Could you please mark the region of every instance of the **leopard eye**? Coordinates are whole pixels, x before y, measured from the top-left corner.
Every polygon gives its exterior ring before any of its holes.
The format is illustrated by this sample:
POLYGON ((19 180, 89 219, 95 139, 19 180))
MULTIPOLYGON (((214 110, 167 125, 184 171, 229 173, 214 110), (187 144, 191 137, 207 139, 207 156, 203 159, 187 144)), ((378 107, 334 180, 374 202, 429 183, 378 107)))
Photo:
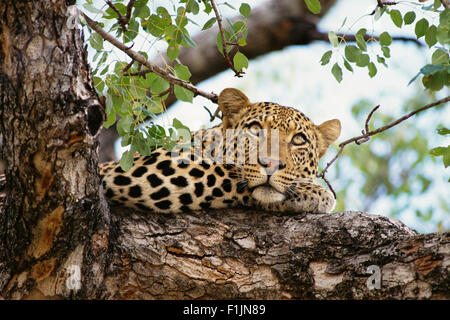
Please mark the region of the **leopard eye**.
POLYGON ((260 130, 262 130, 262 129, 261 125, 257 122, 252 122, 251 124, 247 125, 247 129, 250 130, 248 131, 255 135, 259 135, 260 130))
POLYGON ((303 133, 299 133, 295 135, 294 135, 291 141, 292 143, 293 144, 298 146, 303 145, 308 142, 304 134, 303 133))

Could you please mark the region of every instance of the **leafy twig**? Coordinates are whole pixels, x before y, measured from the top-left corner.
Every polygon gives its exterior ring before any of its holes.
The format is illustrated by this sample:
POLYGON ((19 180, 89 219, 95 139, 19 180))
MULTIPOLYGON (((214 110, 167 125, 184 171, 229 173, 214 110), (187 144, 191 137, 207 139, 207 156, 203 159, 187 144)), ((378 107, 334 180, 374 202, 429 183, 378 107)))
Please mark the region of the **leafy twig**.
POLYGON ((369 141, 370 136, 374 135, 387 130, 395 126, 411 117, 416 114, 423 111, 450 101, 450 96, 448 96, 435 102, 431 103, 413 111, 398 119, 384 126, 379 128, 372 131, 369 130, 369 124, 370 120, 374 113, 379 107, 379 105, 372 109, 367 118, 365 122, 365 130, 362 131, 362 135, 351 138, 339 144, 339 149, 337 153, 333 159, 329 162, 321 172, 317 174, 317 177, 324 179, 330 189, 333 193, 336 199, 336 195, 333 189, 329 183, 325 178, 325 174, 329 168, 337 159, 342 153, 345 146, 349 144, 354 142, 360 144, 369 141))
POLYGON ((231 69, 235 72, 235 76, 238 77, 242 77, 243 71, 237 71, 234 66, 227 52, 226 48, 227 42, 222 24, 222 20, 215 3, 214 0, 210 0, 211 4, 212 7, 215 13, 216 18, 218 25, 219 30, 221 35, 222 41, 223 54, 227 63, 231 69))
POLYGON ((206 92, 197 88, 197 87, 186 81, 176 77, 167 71, 157 66, 153 65, 142 55, 136 52, 129 47, 128 47, 109 34, 99 26, 97 22, 89 18, 86 14, 82 13, 82 14, 90 28, 97 32, 101 37, 128 55, 131 59, 136 61, 148 68, 147 72, 153 72, 167 81, 173 85, 177 85, 186 89, 194 93, 195 96, 199 95, 204 97, 210 100, 216 104, 218 100, 217 94, 213 93, 206 92))
POLYGON ((126 16, 124 17, 117 8, 110 0, 105 1, 108 5, 118 16, 118 20, 124 32, 128 31, 127 26, 129 22, 130 21, 132 8, 136 0, 130 0, 127 6, 126 16))
MULTIPOLYGON (((314 31, 311 31, 311 38, 314 40, 329 41, 328 34, 329 33, 321 32, 316 30, 312 30, 314 31)), ((412 42, 416 43, 419 47, 423 47, 424 45, 418 40, 416 38, 399 36, 393 36, 392 39, 394 41, 412 42)), ((347 42, 356 42, 356 36, 354 35, 344 34, 340 33, 335 35, 338 37, 343 39, 347 42)), ((363 36, 365 41, 371 40, 375 40, 379 41, 379 37, 377 36, 367 34, 363 36)))

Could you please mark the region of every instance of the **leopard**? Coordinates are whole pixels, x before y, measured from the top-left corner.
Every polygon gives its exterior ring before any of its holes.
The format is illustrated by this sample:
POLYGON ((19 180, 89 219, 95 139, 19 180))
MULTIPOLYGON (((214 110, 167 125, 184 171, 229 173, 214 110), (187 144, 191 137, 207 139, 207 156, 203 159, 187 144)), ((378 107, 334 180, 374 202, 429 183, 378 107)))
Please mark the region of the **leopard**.
MULTIPOLYGON (((251 103, 245 94, 238 89, 226 88, 218 95, 218 107, 222 115, 222 123, 211 128, 197 130, 190 135, 193 140, 187 147, 185 141, 179 142, 185 147, 170 151, 160 146, 147 155, 135 155, 131 170, 123 171, 119 161, 110 161, 99 165, 99 172, 103 191, 110 204, 124 206, 139 211, 161 213, 173 213, 207 211, 217 209, 240 207, 251 208, 267 211, 302 213, 329 213, 335 208, 336 200, 333 193, 318 182, 317 175, 319 159, 324 156, 331 144, 339 137, 341 130, 340 120, 335 119, 316 125, 304 114, 295 108, 268 102, 251 103)), ((0 175, 0 189, 4 189, 6 182, 5 175, 0 175)))
POLYGON ((174 150, 167 150, 163 147, 157 148, 147 155, 136 155, 131 169, 124 171, 117 160, 100 165, 100 175, 106 198, 114 205, 121 205, 140 211, 160 213, 171 213, 194 212, 237 207, 252 208, 265 211, 304 213, 329 213, 334 209, 336 202, 333 193, 318 182, 317 173, 319 159, 324 156, 331 144, 339 137, 341 130, 340 120, 335 119, 316 125, 303 113, 297 109, 270 102, 251 103, 242 91, 232 88, 222 90, 218 97, 218 106, 222 116, 222 122, 214 127, 198 130, 191 133, 191 142, 180 141, 174 150))

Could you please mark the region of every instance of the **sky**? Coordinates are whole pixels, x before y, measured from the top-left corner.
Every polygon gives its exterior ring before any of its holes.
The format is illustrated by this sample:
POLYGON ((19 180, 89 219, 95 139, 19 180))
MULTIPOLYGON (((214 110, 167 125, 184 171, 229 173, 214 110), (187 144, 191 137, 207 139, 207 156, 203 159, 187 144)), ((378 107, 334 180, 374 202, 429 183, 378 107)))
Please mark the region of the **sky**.
MULTIPOLYGON (((232 87, 242 90, 252 101, 270 101, 299 109, 311 118, 315 124, 319 124, 327 120, 337 118, 343 125, 340 141, 360 134, 362 127, 351 115, 351 106, 363 99, 374 102, 374 106, 380 104, 380 112, 400 116, 402 103, 417 93, 419 82, 408 86, 408 82, 427 62, 429 51, 420 49, 414 43, 394 42, 391 46, 391 58, 387 61, 389 68, 377 65, 378 73, 373 79, 368 76, 367 69, 355 68, 354 74, 343 69, 343 81, 339 84, 331 74, 330 70, 336 58, 342 57, 344 49, 333 53, 332 61, 326 66, 321 66, 319 60, 323 53, 332 48, 330 44, 325 42, 317 42, 306 46, 294 46, 251 60, 243 78, 236 78, 231 70, 225 71, 197 85, 200 89, 218 93, 225 88, 232 87)), ((376 1, 372 0, 340 0, 319 23, 319 29, 326 32, 338 30, 347 17, 346 23, 340 31, 354 33, 360 28, 366 28, 368 33, 377 34, 387 30, 391 35, 414 35, 413 25, 397 29, 386 15, 377 21, 366 15, 374 10, 376 1)), ((214 125, 219 122, 209 123, 209 114, 204 110, 204 106, 214 111, 216 106, 203 97, 195 97, 193 104, 178 102, 154 122, 169 127, 173 118, 179 119, 192 130, 214 125)), ((421 232, 436 231, 432 225, 424 226, 422 221, 409 211, 395 217, 409 226, 421 232)), ((445 169, 442 164, 437 171, 430 173, 437 182, 436 192, 448 193, 449 188, 443 175, 448 179, 450 168, 445 169)), ((390 201, 377 201, 372 213, 381 214, 389 211, 390 201)), ((450 229, 450 213, 441 212, 433 217, 436 221, 442 220, 445 229, 450 229)), ((359 210, 361 204, 356 196, 346 199, 347 210, 359 210)), ((450 142, 434 133, 429 144, 442 145, 450 142)), ((421 119, 425 126, 433 126, 436 120, 430 111, 430 115, 424 115, 421 119)), ((395 8, 403 12, 410 11, 414 5, 406 1, 395 8)), ((237 14, 226 6, 220 6, 221 13, 226 16, 237 14)), ((200 15, 195 17, 197 23, 201 26, 209 18, 205 15, 200 15)), ((444 114, 444 125, 450 126, 450 111, 448 107, 444 114)), ((368 46, 369 53, 375 53, 380 48, 376 46, 368 46)), ((349 194, 358 194, 357 185, 350 187, 349 194)), ((241 1, 229 0, 227 2, 238 8, 241 1)), ((254 7, 265 1, 245 1, 254 7)), ((330 150, 323 161, 329 161, 334 155, 330 150)), ((152 6, 156 7, 165 1, 151 1, 152 6)), ((191 35, 201 28, 193 26, 190 31, 191 35)), ((164 50, 164 47, 152 46, 152 50, 164 50)), ((117 146, 118 153, 124 151, 118 141, 117 146)), ((431 196, 419 202, 434 200, 431 196)), ((440 93, 442 97, 448 95, 449 91, 440 93)), ((427 19, 436 19, 431 15, 427 15, 427 19)))

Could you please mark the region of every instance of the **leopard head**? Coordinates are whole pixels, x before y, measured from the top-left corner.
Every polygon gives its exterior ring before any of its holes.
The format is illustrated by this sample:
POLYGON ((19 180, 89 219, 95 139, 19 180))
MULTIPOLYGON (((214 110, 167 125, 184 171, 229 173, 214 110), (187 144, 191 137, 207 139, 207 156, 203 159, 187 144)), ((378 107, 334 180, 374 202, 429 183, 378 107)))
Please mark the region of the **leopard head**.
POLYGON ((254 199, 262 203, 273 203, 282 201, 289 197, 289 190, 297 183, 312 183, 316 176, 319 159, 326 153, 328 148, 339 136, 341 129, 340 120, 329 120, 317 126, 301 112, 293 108, 266 102, 250 103, 248 98, 240 90, 228 88, 221 92, 218 101, 222 115, 224 135, 229 129, 234 143, 226 143, 226 154, 233 157, 235 170, 243 185, 251 190, 254 199))

